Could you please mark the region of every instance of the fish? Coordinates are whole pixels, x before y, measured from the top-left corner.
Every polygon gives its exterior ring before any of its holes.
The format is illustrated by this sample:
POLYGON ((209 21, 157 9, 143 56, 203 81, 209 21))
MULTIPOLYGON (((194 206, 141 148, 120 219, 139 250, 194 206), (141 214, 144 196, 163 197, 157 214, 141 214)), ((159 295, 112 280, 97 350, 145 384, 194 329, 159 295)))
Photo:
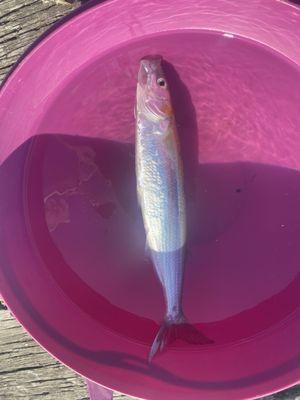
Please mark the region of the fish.
POLYGON ((141 59, 138 73, 135 109, 135 159, 137 194, 138 202, 141 210, 146 237, 146 246, 163 290, 166 307, 165 317, 151 347, 148 358, 150 363, 158 351, 162 352, 170 343, 177 339, 181 339, 194 344, 208 344, 213 342, 187 321, 183 311, 182 303, 185 257, 187 236, 186 219, 186 204, 184 190, 184 182, 183 165, 180 152, 180 147, 169 87, 163 67, 162 56, 149 56, 141 59))

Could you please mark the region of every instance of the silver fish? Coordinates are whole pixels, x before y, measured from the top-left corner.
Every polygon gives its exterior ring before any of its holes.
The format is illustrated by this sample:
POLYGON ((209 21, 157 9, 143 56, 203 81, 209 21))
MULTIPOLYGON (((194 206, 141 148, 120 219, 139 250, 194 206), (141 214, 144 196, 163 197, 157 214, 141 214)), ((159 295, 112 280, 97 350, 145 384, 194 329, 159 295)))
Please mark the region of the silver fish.
POLYGON ((136 127, 136 170, 138 202, 141 208, 146 235, 147 245, 157 274, 163 288, 166 305, 166 313, 164 321, 152 345, 149 355, 150 362, 158 350, 162 351, 168 344, 178 337, 194 344, 210 343, 212 342, 186 321, 182 308, 182 297, 186 235, 186 214, 182 165, 174 115, 167 81, 162 66, 162 59, 158 57, 147 57, 141 60, 138 76, 135 111, 136 127))

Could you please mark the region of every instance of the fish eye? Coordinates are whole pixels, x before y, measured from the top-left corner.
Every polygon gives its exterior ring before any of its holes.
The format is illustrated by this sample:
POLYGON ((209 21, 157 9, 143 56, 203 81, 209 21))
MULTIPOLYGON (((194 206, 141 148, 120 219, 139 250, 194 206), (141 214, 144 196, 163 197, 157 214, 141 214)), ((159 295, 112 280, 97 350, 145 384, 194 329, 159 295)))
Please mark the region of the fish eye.
POLYGON ((161 87, 166 87, 166 82, 164 78, 158 78, 157 80, 157 84, 161 87))

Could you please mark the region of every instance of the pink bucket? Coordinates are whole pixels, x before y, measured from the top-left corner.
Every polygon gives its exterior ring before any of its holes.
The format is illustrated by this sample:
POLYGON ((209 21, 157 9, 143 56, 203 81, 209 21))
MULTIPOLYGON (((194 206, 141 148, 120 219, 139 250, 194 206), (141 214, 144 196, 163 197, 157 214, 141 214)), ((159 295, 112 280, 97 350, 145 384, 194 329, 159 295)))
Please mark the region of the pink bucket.
POLYGON ((227 1, 172 0, 164 1, 113 0, 99 4, 95 2, 63 23, 37 43, 11 74, 2 88, 0 102, 0 183, 0 292, 18 320, 43 347, 62 362, 94 382, 140 398, 169 400, 186 399, 224 400, 247 399, 273 392, 298 382, 300 377, 299 339, 300 335, 300 245, 300 7, 277 0, 227 1), (144 254, 145 238, 136 199, 134 165, 134 126, 133 109, 138 64, 141 57, 151 53, 163 55, 174 103, 184 162, 189 223, 184 301, 184 308, 189 320, 216 342, 212 345, 194 346, 178 341, 149 365, 146 358, 164 312, 164 301, 151 264, 144 254))

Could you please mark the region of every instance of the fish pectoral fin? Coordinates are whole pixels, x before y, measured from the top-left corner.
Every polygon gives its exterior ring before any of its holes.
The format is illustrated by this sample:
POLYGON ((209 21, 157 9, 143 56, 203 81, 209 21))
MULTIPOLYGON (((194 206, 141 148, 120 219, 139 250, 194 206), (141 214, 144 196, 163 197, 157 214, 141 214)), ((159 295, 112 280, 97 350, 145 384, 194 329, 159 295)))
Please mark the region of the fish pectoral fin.
POLYGON ((139 207, 141 208, 142 202, 142 197, 141 190, 138 184, 136 188, 137 192, 137 198, 139 207))
POLYGON ((152 255, 151 254, 151 252, 147 236, 146 235, 145 246, 145 254, 148 256, 152 255))

